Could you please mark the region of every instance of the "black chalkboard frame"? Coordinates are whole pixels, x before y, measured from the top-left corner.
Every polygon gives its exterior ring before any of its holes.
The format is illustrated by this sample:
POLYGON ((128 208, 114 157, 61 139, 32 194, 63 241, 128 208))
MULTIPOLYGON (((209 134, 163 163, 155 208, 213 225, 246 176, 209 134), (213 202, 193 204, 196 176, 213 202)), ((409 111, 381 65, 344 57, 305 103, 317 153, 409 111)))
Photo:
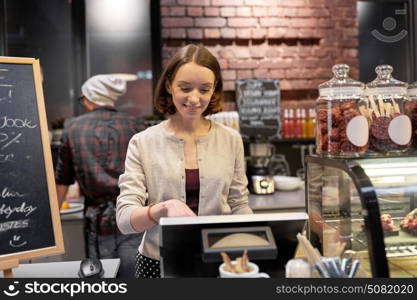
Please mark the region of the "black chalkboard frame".
MULTIPOLYGON (((0 56, 0 64, 18 64, 30 65, 33 70, 33 76, 36 99, 36 104, 39 121, 40 135, 40 140, 41 140, 45 171, 48 194, 51 219, 51 223, 53 228, 54 242, 55 245, 44 248, 36 248, 20 252, 8 253, 0 255, 0 266, 12 261, 19 261, 65 253, 60 216, 55 183, 52 159, 47 122, 42 85, 42 78, 39 60, 32 58, 8 57, 0 56)), ((38 235, 42 235, 41 231, 38 235)))

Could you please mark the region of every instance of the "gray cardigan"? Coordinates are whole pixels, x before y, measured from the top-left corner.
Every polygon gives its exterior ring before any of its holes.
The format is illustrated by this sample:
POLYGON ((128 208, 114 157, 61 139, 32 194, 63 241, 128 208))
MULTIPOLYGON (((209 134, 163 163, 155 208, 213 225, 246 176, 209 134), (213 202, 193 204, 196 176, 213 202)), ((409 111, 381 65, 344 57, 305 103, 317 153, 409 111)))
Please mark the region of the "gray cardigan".
MULTIPOLYGON (((130 222, 131 215, 135 208, 172 199, 177 199, 185 202, 185 176, 184 153, 184 141, 167 132, 164 127, 165 121, 133 136, 129 143, 125 165, 125 172, 119 178, 120 195, 117 200, 117 223, 121 232, 125 234, 136 233, 130 222)), ((247 178, 245 174, 243 144, 240 134, 232 129, 212 121, 212 127, 207 135, 197 139, 197 154, 200 182, 200 191, 198 215, 241 214, 253 213, 248 204, 247 178)), ((153 259, 159 259, 159 240, 158 225, 147 230, 139 247, 139 252, 143 255, 153 259)))

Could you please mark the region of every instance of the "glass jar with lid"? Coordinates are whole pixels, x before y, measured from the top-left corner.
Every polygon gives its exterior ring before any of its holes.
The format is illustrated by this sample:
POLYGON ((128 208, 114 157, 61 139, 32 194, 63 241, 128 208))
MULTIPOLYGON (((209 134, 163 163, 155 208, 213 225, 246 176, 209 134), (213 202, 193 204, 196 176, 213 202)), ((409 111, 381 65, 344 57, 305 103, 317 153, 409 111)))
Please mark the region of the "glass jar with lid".
POLYGON ((369 132, 369 152, 379 154, 387 154, 406 151, 410 148, 411 134, 411 123, 410 119, 407 115, 409 108, 409 99, 407 93, 408 84, 392 77, 393 66, 388 65, 378 65, 375 70, 377 74, 377 78, 366 85, 365 93, 367 97, 368 106, 366 111, 370 125, 369 132))
POLYGON ((319 85, 319 97, 316 103, 316 152, 323 156, 358 156, 367 150, 369 129, 367 118, 361 113, 366 111, 366 102, 364 98, 364 84, 354 80, 348 76, 349 66, 345 64, 337 64, 332 67, 334 77, 330 80, 319 85))
POLYGON ((415 83, 410 84, 408 90, 408 95, 410 102, 408 113, 408 115, 410 118, 412 126, 412 147, 415 151, 417 148, 417 82, 413 82, 415 83))

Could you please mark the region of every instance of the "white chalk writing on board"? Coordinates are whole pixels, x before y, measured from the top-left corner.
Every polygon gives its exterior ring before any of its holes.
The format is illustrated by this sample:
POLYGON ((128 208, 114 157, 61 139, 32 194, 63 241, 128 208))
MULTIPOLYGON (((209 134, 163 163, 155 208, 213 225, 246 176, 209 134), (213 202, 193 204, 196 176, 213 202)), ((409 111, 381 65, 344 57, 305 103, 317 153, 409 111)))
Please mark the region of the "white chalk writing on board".
POLYGON ((0 163, 5 163, 10 162, 14 163, 17 161, 15 160, 14 159, 14 155, 13 153, 9 153, 7 154, 0 154, 0 163))
POLYGON ((7 103, 5 102, 11 103, 11 102, 13 95, 13 88, 12 90, 13 85, 1 84, 0 85, 0 103, 7 103))
POLYGON ((14 134, 16 133, 12 132, 9 134, 2 132, 0 132, 0 150, 4 150, 11 145, 15 143, 20 143, 20 138, 22 135, 22 133, 14 134), (3 143, 5 144, 2 144, 3 143))
POLYGON ((18 214, 24 214, 25 217, 27 217, 34 212, 37 208, 36 206, 31 205, 27 205, 26 202, 22 202, 20 206, 14 206, 6 205, 4 202, 0 207, 0 215, 4 215, 6 219, 10 218, 10 216, 18 214))
POLYGON ((13 197, 14 198, 22 198, 26 196, 26 194, 22 194, 18 192, 14 191, 10 188, 8 187, 4 187, 1 192, 0 197, 4 199, 13 197))
POLYGON ((263 107, 262 109, 262 113, 265 114, 278 114, 279 112, 279 108, 277 107, 263 107))
POLYGON ((14 119, 10 118, 7 116, 4 116, 0 117, 0 129, 7 128, 28 128, 32 129, 37 127, 37 125, 31 123, 33 122, 27 119, 17 119, 19 118, 14 119))
POLYGON ((25 228, 29 227, 29 219, 24 219, 26 220, 7 221, 9 222, 0 223, 0 232, 4 232, 10 230, 16 229, 25 228))
POLYGON ((13 235, 13 236, 12 240, 9 241, 9 245, 16 248, 21 247, 27 244, 27 241, 21 241, 21 236, 19 235, 13 235))
POLYGON ((277 104, 277 101, 275 97, 273 98, 264 98, 266 97, 258 98, 246 97, 241 100, 242 104, 252 106, 262 106, 266 105, 273 106, 277 104))
POLYGON ((8 69, 0 68, 0 104, 3 103, 11 103, 11 101, 13 97, 13 89, 14 85, 6 83, 1 82, 6 79, 6 78, 7 77, 2 75, 6 73, 2 73, 10 71, 8 69))

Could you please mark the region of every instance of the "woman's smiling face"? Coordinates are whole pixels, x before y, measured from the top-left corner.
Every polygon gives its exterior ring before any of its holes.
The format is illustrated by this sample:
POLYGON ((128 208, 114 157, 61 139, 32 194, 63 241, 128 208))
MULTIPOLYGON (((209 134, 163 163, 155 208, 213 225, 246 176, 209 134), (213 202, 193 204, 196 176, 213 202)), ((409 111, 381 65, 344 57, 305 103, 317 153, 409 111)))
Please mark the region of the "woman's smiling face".
POLYGON ((195 120, 200 118, 207 107, 212 97, 215 86, 215 75, 210 69, 199 65, 193 62, 188 62, 179 68, 171 84, 167 83, 167 90, 172 96, 172 100, 179 115, 185 119, 191 120, 195 120))

